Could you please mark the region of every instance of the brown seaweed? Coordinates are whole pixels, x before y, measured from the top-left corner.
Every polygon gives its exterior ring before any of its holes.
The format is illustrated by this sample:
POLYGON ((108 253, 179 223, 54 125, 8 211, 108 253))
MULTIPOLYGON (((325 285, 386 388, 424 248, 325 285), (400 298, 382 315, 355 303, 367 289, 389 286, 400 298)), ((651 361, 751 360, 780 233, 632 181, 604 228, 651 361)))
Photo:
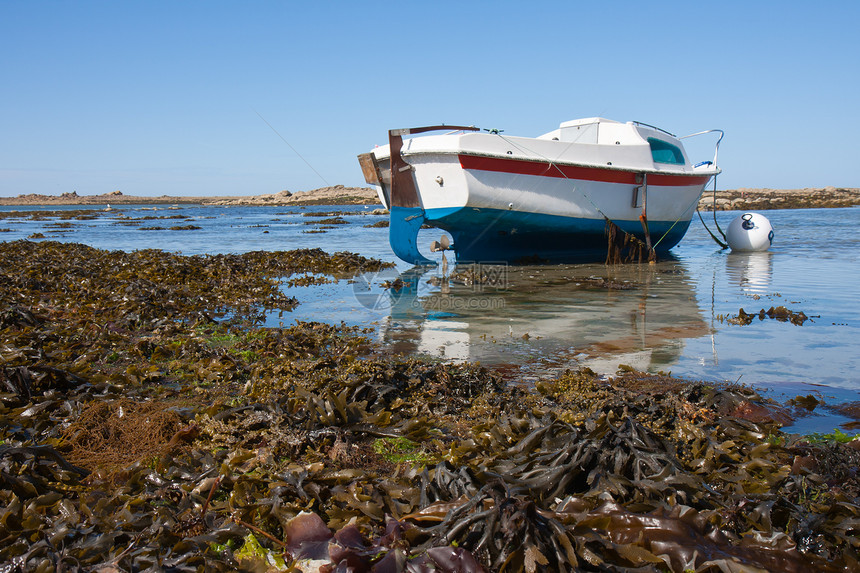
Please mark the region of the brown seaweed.
POLYGON ((795 325, 801 326, 810 318, 801 311, 793 311, 783 306, 772 307, 766 311, 762 309, 757 313, 747 313, 742 307, 736 316, 729 316, 724 319, 730 324, 747 325, 751 324, 755 318, 762 320, 766 318, 774 319, 780 322, 790 322, 795 325))
POLYGON ((62 571, 264 571, 302 567, 324 571, 857 571, 860 478, 856 443, 811 443, 780 432, 787 411, 744 386, 717 386, 628 371, 606 381, 584 368, 545 378, 532 388, 507 382, 498 372, 474 364, 443 364, 387 354, 369 342, 361 329, 304 321, 282 329, 259 326, 260 309, 288 309, 298 302, 282 293, 283 282, 296 274, 298 283, 320 277, 342 278, 379 263, 346 253, 330 255, 319 250, 185 257, 156 251, 108 252, 73 244, 18 242, 0 244, 0 561, 10 570, 62 571))

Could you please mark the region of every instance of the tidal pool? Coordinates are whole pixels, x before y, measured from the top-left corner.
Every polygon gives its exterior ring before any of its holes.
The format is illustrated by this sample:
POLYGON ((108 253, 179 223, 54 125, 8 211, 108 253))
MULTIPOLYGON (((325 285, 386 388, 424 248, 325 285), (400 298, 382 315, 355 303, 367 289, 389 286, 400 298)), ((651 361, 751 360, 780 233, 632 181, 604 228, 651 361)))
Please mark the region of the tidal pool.
MULTIPOLYGON (((829 407, 860 402, 860 362, 856 341, 860 332, 860 303, 856 287, 860 279, 860 240, 857 235, 860 208, 765 211, 775 230, 774 246, 767 253, 739 254, 720 250, 697 218, 671 258, 652 265, 606 266, 602 264, 513 267, 448 261, 455 278, 445 284, 440 268, 423 271, 400 263, 395 268, 327 284, 285 288, 302 303, 294 311, 268 317, 270 326, 310 320, 372 326, 377 340, 393 350, 455 361, 476 361, 501 369, 520 380, 533 381, 565 369, 586 366, 605 375, 626 367, 713 382, 736 381, 765 389, 780 402, 798 395, 812 394, 826 404, 797 422, 796 431, 828 431, 851 420, 829 407), (742 326, 730 322, 742 309, 751 314, 780 305, 810 317, 802 326, 767 318, 742 326), (476 283, 456 279, 456 273, 486 275, 490 280, 476 283)), ((348 251, 397 263, 387 243, 387 229, 367 226, 384 219, 363 206, 268 207, 138 206, 111 210, 68 208, 17 209, 0 207, 1 240, 17 240, 42 232, 46 239, 128 251, 151 248, 187 254, 208 254, 320 247, 327 252, 348 251), (348 224, 325 225, 335 215, 348 224)), ((439 230, 426 229, 418 239, 422 248, 439 238, 439 230)), ((742 212, 718 212, 717 221, 724 228, 742 212)), ((714 230, 713 214, 704 212, 705 222, 714 230)))

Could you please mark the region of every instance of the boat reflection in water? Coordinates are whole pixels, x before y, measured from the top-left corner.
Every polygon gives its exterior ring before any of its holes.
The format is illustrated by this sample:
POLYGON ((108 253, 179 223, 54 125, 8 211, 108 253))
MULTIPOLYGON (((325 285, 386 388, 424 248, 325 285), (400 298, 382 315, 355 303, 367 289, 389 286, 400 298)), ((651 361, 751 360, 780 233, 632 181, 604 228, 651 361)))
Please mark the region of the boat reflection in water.
POLYGON ((607 266, 600 264, 511 267, 487 265, 458 265, 447 281, 434 270, 414 267, 388 283, 389 316, 379 325, 383 342, 399 352, 424 354, 457 361, 476 361, 492 366, 540 367, 541 371, 585 365, 600 373, 614 373, 622 363, 646 372, 670 369, 682 352, 686 339, 711 334, 697 303, 694 287, 681 262, 667 261, 652 265, 607 266))

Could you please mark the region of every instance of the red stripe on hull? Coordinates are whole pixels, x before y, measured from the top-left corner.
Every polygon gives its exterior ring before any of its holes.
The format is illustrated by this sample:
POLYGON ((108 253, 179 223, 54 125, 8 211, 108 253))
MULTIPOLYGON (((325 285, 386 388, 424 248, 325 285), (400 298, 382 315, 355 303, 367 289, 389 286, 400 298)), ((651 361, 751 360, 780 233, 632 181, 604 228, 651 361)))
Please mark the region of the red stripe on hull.
MULTIPOLYGON (((620 170, 557 164, 547 162, 477 156, 459 154, 459 161, 463 169, 487 171, 526 175, 561 178, 623 184, 635 185, 639 183, 636 179, 637 172, 620 170)), ((648 173, 648 185, 665 186, 680 186, 705 185, 712 176, 699 176, 660 174, 648 173)))

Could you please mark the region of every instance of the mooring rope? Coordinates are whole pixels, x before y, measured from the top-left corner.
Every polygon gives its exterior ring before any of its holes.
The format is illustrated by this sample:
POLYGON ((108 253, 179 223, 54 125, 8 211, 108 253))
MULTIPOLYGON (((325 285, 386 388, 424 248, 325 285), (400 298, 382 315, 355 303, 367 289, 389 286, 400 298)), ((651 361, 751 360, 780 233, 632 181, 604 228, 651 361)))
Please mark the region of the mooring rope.
MULTIPOLYGON (((533 150, 517 144, 499 133, 494 133, 510 145, 525 153, 531 154, 545 161, 559 172, 563 178, 572 181, 556 163, 555 161, 533 150)), ((588 194, 577 186, 573 184, 573 191, 578 191, 605 220, 613 225, 615 229, 629 235, 626 231, 622 229, 593 202, 588 194)), ((649 258, 656 255, 656 248, 678 223, 684 215, 680 215, 651 247, 653 254, 649 254, 649 258)), ((727 244, 716 237, 705 223, 697 205, 696 212, 705 229, 714 240, 718 244, 724 249, 728 248, 727 244)), ((716 175, 714 175, 713 195, 714 199, 714 222, 718 230, 725 240, 726 236, 720 227, 716 217, 716 175)), ((607 227, 607 235, 611 246, 614 242, 616 230, 610 231, 607 227)), ((700 197, 696 197, 682 213, 686 213, 689 208, 700 201, 700 197)), ((607 262, 613 257, 608 253, 607 262)))
POLYGON ((716 243, 721 246, 722 250, 728 248, 728 245, 719 240, 710 230, 705 223, 698 208, 696 211, 704 227, 709 234, 716 243))
MULTIPOLYGON (((660 238, 653 246, 656 250, 656 247, 668 234, 681 219, 683 215, 680 215, 672 224, 663 234, 660 238)), ((697 197, 688 206, 682 213, 686 213, 693 205, 698 203, 701 198, 697 197)), ((698 205, 696 210, 698 214, 698 205)))
MULTIPOLYGON (((726 235, 720 227, 716 217, 716 192, 717 188, 716 181, 717 175, 714 176, 713 195, 713 214, 715 225, 725 241, 727 241, 726 235)), ((727 243, 720 240, 714 235, 705 223, 697 206, 696 211, 705 229, 716 243, 721 246, 722 249, 726 249, 729 247, 727 243)))
MULTIPOLYGON (((547 162, 550 166, 558 171, 565 180, 572 181, 556 163, 555 161, 537 152, 517 144, 504 136, 497 134, 501 138, 514 147, 526 153, 530 153, 547 162)), ((596 211, 606 219, 612 221, 590 198, 588 194, 583 191, 574 184, 572 189, 576 192, 577 190, 592 206, 596 211)))
MULTIPOLYGON (((632 260, 634 249, 639 255, 639 259, 641 263, 641 248, 645 248, 647 252, 648 247, 634 235, 623 230, 594 203, 587 193, 574 184, 573 188, 574 192, 579 192, 604 219, 607 223, 605 233, 608 239, 607 256, 606 264, 612 264, 612 262, 620 262, 620 254, 614 256, 613 249, 617 249, 616 233, 619 231, 626 236, 622 246, 631 246, 631 252, 627 260, 632 260), (637 243, 641 243, 642 247, 638 247, 637 243)), ((554 161, 535 151, 519 145, 499 133, 495 133, 509 144, 521 151, 532 154, 544 160, 559 172, 563 178, 569 181, 573 181, 554 161)), ((648 253, 649 262, 656 261, 655 243, 648 253)), ((664 238, 668 231, 660 239, 664 238)))

